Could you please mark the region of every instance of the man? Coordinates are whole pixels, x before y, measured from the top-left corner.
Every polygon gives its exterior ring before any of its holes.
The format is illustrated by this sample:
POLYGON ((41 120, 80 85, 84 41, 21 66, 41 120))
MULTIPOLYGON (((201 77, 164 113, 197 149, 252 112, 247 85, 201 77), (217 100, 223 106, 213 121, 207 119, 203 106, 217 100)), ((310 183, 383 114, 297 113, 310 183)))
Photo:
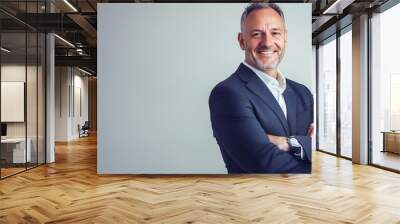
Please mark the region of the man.
POLYGON ((277 68, 284 55, 288 34, 285 26, 284 15, 281 9, 276 4, 268 3, 252 3, 244 11, 241 18, 241 31, 238 35, 238 39, 241 49, 245 51, 245 60, 231 76, 217 85, 211 92, 209 103, 213 131, 220 148, 226 166, 229 173, 311 173, 311 137, 313 130, 313 98, 311 93, 305 86, 285 78, 283 74, 277 68))

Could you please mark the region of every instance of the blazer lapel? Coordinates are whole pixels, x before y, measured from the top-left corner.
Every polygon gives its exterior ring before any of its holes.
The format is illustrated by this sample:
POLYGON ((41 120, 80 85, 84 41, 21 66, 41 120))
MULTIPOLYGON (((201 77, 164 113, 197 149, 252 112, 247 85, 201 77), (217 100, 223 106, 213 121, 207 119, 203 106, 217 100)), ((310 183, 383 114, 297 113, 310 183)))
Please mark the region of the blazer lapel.
POLYGON ((260 97, 265 104, 269 106, 278 118, 286 133, 289 137, 289 128, 284 114, 281 108, 273 95, 270 91, 268 87, 266 87, 264 83, 260 80, 258 76, 251 71, 248 67, 242 64, 241 64, 237 70, 236 72, 242 80, 242 81, 246 82, 247 87, 255 94, 260 97))
POLYGON ((290 131, 290 135, 295 135, 296 129, 296 112, 297 98, 294 91, 287 85, 285 90, 283 93, 284 98, 285 100, 287 111, 287 119, 289 126, 290 131))

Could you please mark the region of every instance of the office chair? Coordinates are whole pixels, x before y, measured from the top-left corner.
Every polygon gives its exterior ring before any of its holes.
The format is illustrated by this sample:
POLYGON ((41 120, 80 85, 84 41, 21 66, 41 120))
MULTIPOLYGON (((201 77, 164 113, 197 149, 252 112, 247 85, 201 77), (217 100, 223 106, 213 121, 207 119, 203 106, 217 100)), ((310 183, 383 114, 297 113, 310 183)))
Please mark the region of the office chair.
POLYGON ((85 121, 85 122, 80 128, 80 125, 78 125, 79 133, 79 138, 82 137, 86 137, 90 134, 88 133, 90 128, 89 121, 85 121))

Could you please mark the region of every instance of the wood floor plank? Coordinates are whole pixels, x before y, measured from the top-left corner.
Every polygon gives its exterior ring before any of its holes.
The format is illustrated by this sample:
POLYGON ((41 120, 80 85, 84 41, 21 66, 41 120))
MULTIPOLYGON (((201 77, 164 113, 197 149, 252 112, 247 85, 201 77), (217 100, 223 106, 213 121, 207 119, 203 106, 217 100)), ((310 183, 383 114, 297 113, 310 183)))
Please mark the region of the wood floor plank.
POLYGON ((96 136, 92 136, 76 141, 56 144, 56 163, 42 166, 0 181, 0 223, 181 223, 400 223, 400 175, 373 167, 353 164, 347 160, 341 159, 319 152, 313 153, 313 173, 309 175, 139 175, 96 175, 96 136))

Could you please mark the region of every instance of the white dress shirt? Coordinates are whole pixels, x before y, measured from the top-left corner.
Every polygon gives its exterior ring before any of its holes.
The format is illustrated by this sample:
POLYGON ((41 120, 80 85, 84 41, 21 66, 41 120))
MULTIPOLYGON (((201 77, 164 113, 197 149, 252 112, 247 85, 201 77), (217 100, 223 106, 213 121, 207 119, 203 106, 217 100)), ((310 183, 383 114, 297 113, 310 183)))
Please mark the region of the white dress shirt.
POLYGON ((286 88, 286 80, 279 70, 278 71, 277 75, 277 79, 272 78, 271 76, 264 72, 253 67, 245 62, 242 63, 245 65, 253 71, 264 83, 271 92, 280 106, 286 118, 287 118, 287 111, 285 99, 284 100, 283 93, 286 88))

